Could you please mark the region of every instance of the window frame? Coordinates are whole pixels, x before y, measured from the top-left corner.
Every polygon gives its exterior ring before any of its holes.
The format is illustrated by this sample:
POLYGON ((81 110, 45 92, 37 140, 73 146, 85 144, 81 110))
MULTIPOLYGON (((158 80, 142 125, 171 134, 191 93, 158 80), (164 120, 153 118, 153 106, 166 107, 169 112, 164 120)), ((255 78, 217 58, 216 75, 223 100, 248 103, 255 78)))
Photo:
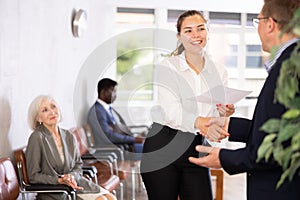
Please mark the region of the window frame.
MULTIPOLYGON (((237 57, 237 68, 227 67, 229 79, 236 80, 238 85, 243 86, 247 79, 253 79, 262 80, 266 78, 267 74, 264 68, 246 68, 247 51, 247 47, 246 34, 257 34, 257 30, 253 26, 249 24, 249 18, 248 14, 252 16, 257 15, 253 13, 239 13, 241 21, 239 25, 229 25, 225 28, 216 26, 213 24, 209 26, 209 31, 215 34, 237 34, 240 39, 238 43, 238 49, 236 53, 237 57)), ((159 28, 168 29, 173 31, 176 30, 175 22, 171 21, 171 23, 168 18, 168 12, 171 10, 177 10, 172 8, 168 9, 166 8, 151 8, 155 10, 154 11, 154 17, 155 19, 153 24, 117 24, 118 27, 115 29, 116 33, 122 33, 120 32, 125 31, 143 28, 159 28)), ((150 104, 157 100, 157 92, 155 87, 153 87, 153 100, 138 100, 134 101, 136 106, 141 106, 145 104, 145 103, 150 104)), ((205 10, 203 13, 205 17, 209 18, 210 11, 205 10)), ((153 76, 154 80, 155 82, 155 76, 153 76)), ((147 9, 152 9, 148 7, 147 7, 147 9)), ((209 43, 208 48, 209 50, 209 43)))

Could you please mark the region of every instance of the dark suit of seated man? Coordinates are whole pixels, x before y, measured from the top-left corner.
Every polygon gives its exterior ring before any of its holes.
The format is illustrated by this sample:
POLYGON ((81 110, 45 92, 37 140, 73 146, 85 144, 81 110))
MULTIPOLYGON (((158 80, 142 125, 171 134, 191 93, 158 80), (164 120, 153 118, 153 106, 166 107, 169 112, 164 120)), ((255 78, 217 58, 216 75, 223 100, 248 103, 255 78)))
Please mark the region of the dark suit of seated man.
MULTIPOLYGON (((97 87, 98 91, 98 98, 94 105, 90 109, 88 115, 88 123, 91 128, 94 138, 95 146, 99 147, 108 145, 113 143, 114 144, 125 150, 137 153, 142 153, 144 139, 140 137, 134 137, 130 130, 125 126, 124 122, 119 113, 110 106, 115 100, 117 96, 116 94, 117 90, 117 82, 107 78, 103 78, 105 79, 100 80, 97 87)), ((134 159, 137 159, 136 155, 134 159)))

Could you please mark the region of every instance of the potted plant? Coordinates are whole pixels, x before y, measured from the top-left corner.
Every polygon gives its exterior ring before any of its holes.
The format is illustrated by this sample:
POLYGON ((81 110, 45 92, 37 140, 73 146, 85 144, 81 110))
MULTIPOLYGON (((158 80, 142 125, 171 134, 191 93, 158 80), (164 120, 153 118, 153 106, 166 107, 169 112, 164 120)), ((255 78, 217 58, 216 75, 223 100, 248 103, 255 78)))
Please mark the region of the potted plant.
MULTIPOLYGON (((295 176, 297 171, 300 167, 300 95, 299 97, 300 89, 300 44, 299 40, 296 47, 289 60, 288 58, 282 65, 275 92, 275 98, 274 100, 284 105, 288 110, 282 115, 281 119, 271 119, 264 123, 261 129, 269 134, 264 139, 258 150, 258 155, 257 162, 264 158, 267 162, 271 157, 282 167, 283 171, 280 179, 277 184, 277 188, 288 178, 290 181, 295 176)), ((291 29, 296 35, 300 36, 300 7, 294 14, 293 20, 288 25, 284 31, 291 29)))

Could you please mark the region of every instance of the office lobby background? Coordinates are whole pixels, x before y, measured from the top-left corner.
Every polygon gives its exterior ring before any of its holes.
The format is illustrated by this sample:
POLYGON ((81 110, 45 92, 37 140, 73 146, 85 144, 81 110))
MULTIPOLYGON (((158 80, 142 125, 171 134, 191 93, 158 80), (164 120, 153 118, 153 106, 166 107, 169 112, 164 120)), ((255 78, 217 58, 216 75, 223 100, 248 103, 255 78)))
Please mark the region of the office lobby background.
MULTIPOLYGON (((255 104, 255 98, 258 94, 266 76, 262 63, 267 56, 260 48, 260 42, 256 30, 252 25, 252 18, 255 18, 260 11, 263 0, 246 1, 232 0, 188 0, 184 1, 150 0, 48 0, 41 1, 37 0, 0 0, 0 142, 0 157, 11 156, 12 150, 25 145, 31 132, 27 120, 28 107, 33 98, 40 94, 50 94, 56 98, 62 109, 63 120, 61 126, 65 128, 70 128, 84 124, 87 109, 96 99, 96 79, 90 80, 88 76, 83 76, 78 86, 78 77, 87 59, 94 51, 106 42, 112 42, 115 47, 115 51, 106 53, 117 55, 117 42, 112 40, 118 34, 145 28, 170 30, 174 32, 174 38, 169 38, 174 44, 174 50, 176 45, 175 21, 179 13, 185 10, 194 9, 202 11, 206 17, 210 19, 208 52, 227 67, 229 74, 229 87, 253 91, 249 98, 238 103, 235 115, 250 118, 255 104), (84 10, 87 16, 86 27, 81 37, 74 37, 72 30, 72 22, 74 15, 80 9, 84 10)), ((129 120, 133 124, 151 124, 150 110, 155 103, 155 90, 152 88, 138 92, 130 99, 130 103, 120 97, 128 94, 125 86, 121 84, 116 106, 129 120)), ((98 57, 100 71, 104 73, 98 75, 99 79, 105 76, 118 80, 121 76, 116 62, 109 67, 101 65, 101 59, 105 59, 105 49, 103 56, 98 57)), ((243 178, 240 184, 244 191, 245 183, 243 178)), ((237 144, 229 147, 234 149, 241 144, 237 144)))

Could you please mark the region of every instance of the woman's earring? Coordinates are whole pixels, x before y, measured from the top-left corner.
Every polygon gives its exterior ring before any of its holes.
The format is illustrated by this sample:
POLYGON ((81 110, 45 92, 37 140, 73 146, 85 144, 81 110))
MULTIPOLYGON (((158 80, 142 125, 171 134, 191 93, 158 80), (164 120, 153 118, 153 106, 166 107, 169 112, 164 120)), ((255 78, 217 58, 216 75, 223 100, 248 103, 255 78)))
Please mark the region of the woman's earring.
POLYGON ((39 122, 40 125, 42 125, 42 122, 39 122))

